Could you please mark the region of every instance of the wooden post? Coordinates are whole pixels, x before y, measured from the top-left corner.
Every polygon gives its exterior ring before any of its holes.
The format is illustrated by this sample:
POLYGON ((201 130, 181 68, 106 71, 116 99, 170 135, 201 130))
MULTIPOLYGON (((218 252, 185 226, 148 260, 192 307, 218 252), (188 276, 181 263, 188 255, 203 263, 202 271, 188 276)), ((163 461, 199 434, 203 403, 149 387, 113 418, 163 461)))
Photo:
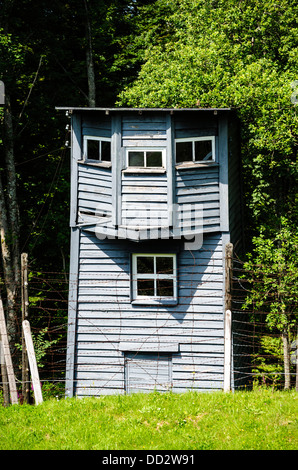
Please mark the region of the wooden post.
POLYGON ((232 310, 232 280, 233 258, 233 244, 229 243, 227 243, 225 247, 225 311, 228 310, 232 310))
POLYGON ((230 310, 225 311, 225 323, 224 330, 225 328, 224 337, 224 392, 229 392, 231 388, 231 344, 232 340, 231 335, 231 323, 232 315, 230 310))
POLYGON ((1 297, 0 300, 0 332, 3 350, 4 357, 5 361, 8 380, 10 390, 11 404, 18 404, 18 397, 15 378, 13 367, 10 350, 5 319, 3 305, 1 297))
POLYGON ((231 366, 232 344, 232 279, 233 251, 233 244, 227 243, 225 247, 225 311, 224 334, 224 392, 227 392, 231 390, 231 366))
POLYGON ((1 352, 0 351, 1 357, 1 374, 3 390, 3 406, 5 407, 9 406, 10 401, 9 394, 9 390, 7 373, 4 355, 2 345, 1 338, 1 334, 0 336, 0 342, 1 342, 0 346, 1 352))
POLYGON ((26 346, 29 362, 34 393, 35 399, 35 404, 37 405, 43 402, 41 387, 39 376, 33 343, 32 338, 30 324, 28 320, 22 322, 23 328, 26 346))
MULTIPOLYGON (((28 319, 28 308, 29 304, 28 295, 28 256, 25 252, 21 256, 21 282, 22 304, 22 322, 28 319)), ((22 331, 22 392, 24 403, 29 403, 30 399, 30 383, 29 370, 28 355, 27 355, 25 339, 24 335, 24 331, 22 331)))

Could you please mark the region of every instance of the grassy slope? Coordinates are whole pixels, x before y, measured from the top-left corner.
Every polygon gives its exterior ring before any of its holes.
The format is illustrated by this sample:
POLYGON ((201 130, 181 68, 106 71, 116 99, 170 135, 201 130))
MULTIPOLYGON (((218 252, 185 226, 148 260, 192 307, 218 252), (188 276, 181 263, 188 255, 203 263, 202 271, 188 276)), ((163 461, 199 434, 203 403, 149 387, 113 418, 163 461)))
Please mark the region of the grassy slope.
POLYGON ((6 409, 0 406, 0 450, 50 449, 119 450, 180 450, 211 449, 215 450, 228 449, 272 449, 298 449, 298 394, 294 392, 273 392, 264 390, 256 392, 237 392, 232 394, 216 393, 159 394, 102 397, 78 400, 68 399, 59 401, 49 400, 38 406, 12 406, 6 409))

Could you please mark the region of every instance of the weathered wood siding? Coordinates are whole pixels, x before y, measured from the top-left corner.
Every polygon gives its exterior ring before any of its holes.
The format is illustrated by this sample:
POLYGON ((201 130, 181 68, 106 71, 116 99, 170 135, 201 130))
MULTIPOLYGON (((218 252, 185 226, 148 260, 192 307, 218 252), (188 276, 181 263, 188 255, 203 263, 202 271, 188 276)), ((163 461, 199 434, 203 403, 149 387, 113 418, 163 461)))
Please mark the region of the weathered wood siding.
MULTIPOLYGON (((142 227, 150 225, 153 226, 168 226, 168 201, 167 197, 168 189, 168 181, 166 171, 160 174, 154 172, 147 174, 137 170, 133 173, 122 173, 121 186, 121 225, 132 227, 138 226, 142 227)), ((167 124, 165 115, 152 113, 151 115, 125 114, 122 117, 122 145, 124 150, 123 157, 125 159, 126 150, 130 148, 148 147, 165 149, 167 144, 167 124)), ((122 162, 125 169, 126 162, 122 162)))
POLYGON ((79 163, 78 166, 78 211, 84 214, 84 215, 111 216, 112 208, 112 177, 111 170, 94 165, 79 163))
POLYGON ((175 191, 177 212, 176 215, 176 226, 182 230, 182 233, 186 233, 199 226, 206 232, 218 231, 220 227, 220 210, 218 152, 218 144, 217 140, 218 132, 218 124, 216 116, 206 117, 187 112, 182 115, 176 115, 173 124, 174 139, 187 138, 192 138, 206 136, 216 136, 216 153, 217 161, 213 164, 203 164, 199 167, 188 169, 180 169, 177 165, 175 173, 175 191))
POLYGON ((187 170, 176 170, 176 201, 177 213, 176 218, 178 227, 182 229, 182 233, 192 230, 196 227, 201 226, 204 231, 218 231, 220 227, 219 181, 219 170, 218 166, 207 166, 204 168, 199 168, 187 170))
POLYGON ((141 227, 148 226, 169 226, 168 220, 167 181, 167 174, 123 174, 122 181, 122 217, 121 224, 127 226, 132 227, 137 226, 141 227))
MULTIPOLYGON (((223 261, 221 238, 219 234, 206 236, 203 248, 197 251, 181 250, 177 255, 179 260, 178 281, 179 299, 177 305, 169 307, 158 305, 134 305, 131 301, 130 262, 131 253, 143 251, 142 245, 126 241, 106 240, 98 241, 94 235, 81 230, 79 257, 77 319, 75 340, 76 344, 75 371, 75 394, 79 396, 118 393, 125 393, 125 362, 134 354, 136 359, 144 360, 143 354, 147 354, 147 359, 152 362, 158 353, 167 353, 171 359, 172 388, 174 392, 184 391, 190 388, 201 390, 222 389, 223 377, 223 261)), ((169 250, 173 249, 172 241, 167 240, 164 245, 169 250)), ((156 251, 156 242, 152 242, 151 249, 156 251)), ((147 371, 144 379, 148 380, 147 371)))
POLYGON ((122 117, 122 143, 123 147, 145 146, 149 147, 160 146, 165 146, 167 137, 166 128, 166 115, 161 113, 139 114, 134 113, 132 114, 124 114, 122 117))
POLYGON ((111 138, 111 115, 106 115, 102 113, 98 114, 99 113, 91 113, 93 114, 83 115, 82 126, 82 136, 87 135, 97 137, 102 137, 111 138))

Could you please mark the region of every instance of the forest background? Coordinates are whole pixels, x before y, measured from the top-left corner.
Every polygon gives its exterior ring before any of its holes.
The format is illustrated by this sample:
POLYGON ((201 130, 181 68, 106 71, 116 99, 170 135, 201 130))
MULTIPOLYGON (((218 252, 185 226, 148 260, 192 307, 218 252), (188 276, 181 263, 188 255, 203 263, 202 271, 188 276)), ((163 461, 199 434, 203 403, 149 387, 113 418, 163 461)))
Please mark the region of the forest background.
POLYGON ((242 0, 73 0, 68 2, 61 0, 1 0, 0 5, 0 80, 5 84, 5 105, 0 108, 0 154, 1 294, 4 302, 14 362, 19 360, 16 344, 20 342, 21 324, 20 259, 23 252, 29 255, 30 321, 43 349, 65 337, 67 318, 67 290, 69 251, 69 204, 70 164, 68 142, 70 137, 67 118, 55 110, 55 106, 204 107, 236 107, 241 126, 241 148, 243 172, 245 231, 245 252, 241 254, 248 284, 246 303, 251 320, 260 324, 262 332, 254 358, 256 370, 270 376, 282 366, 271 367, 272 357, 282 362, 285 389, 291 387, 290 347, 297 335, 298 247, 297 224, 297 170, 298 34, 297 30, 298 6, 295 0, 242 0))

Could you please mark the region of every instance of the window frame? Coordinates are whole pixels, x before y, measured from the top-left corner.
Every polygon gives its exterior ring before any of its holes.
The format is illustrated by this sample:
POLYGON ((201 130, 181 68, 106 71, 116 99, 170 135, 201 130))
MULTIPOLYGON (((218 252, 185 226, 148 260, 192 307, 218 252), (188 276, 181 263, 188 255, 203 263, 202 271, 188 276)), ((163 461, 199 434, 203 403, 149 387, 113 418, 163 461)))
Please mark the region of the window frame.
POLYGON ((184 166, 190 166, 203 165, 214 164, 216 161, 216 153, 215 136, 202 136, 200 137, 193 137, 179 138, 175 139, 175 164, 177 167, 184 166), (195 142, 199 142, 197 141, 211 141, 212 151, 212 159, 206 160, 195 160, 195 142), (192 160, 190 160, 182 162, 177 162, 177 157, 176 144, 182 142, 191 142, 192 144, 192 160))
POLYGON ((131 260, 131 291, 132 303, 137 303, 154 304, 158 303, 167 304, 177 304, 178 300, 177 263, 177 254, 175 253, 139 253, 132 253, 131 260), (169 274, 163 273, 156 273, 156 257, 169 257, 173 259, 173 273, 169 274), (137 273, 137 261, 138 257, 154 257, 154 273, 137 273), (157 296, 157 280, 169 279, 173 281, 173 296, 157 296), (138 279, 154 279, 154 295, 138 295, 137 291, 138 285, 138 279))
POLYGON ((166 168, 166 148, 164 147, 139 147, 135 146, 137 147, 126 147, 126 168, 130 170, 136 169, 139 170, 155 171, 156 170, 165 170, 166 168), (155 166, 153 167, 145 165, 146 161, 146 153, 149 152, 161 152, 162 154, 162 166, 155 166), (129 152, 144 152, 144 166, 130 166, 129 163, 129 152))
MULTIPOLYGON (((111 147, 111 141, 112 139, 108 137, 101 137, 89 135, 84 135, 83 138, 83 160, 88 163, 99 164, 105 166, 111 166, 111 159, 109 160, 102 160, 101 157, 101 143, 104 142, 109 142, 111 147), (100 142, 99 154, 99 158, 98 160, 89 158, 87 153, 88 151, 88 140, 91 140, 100 142)), ((111 156, 111 151, 110 153, 110 158, 111 156)))

